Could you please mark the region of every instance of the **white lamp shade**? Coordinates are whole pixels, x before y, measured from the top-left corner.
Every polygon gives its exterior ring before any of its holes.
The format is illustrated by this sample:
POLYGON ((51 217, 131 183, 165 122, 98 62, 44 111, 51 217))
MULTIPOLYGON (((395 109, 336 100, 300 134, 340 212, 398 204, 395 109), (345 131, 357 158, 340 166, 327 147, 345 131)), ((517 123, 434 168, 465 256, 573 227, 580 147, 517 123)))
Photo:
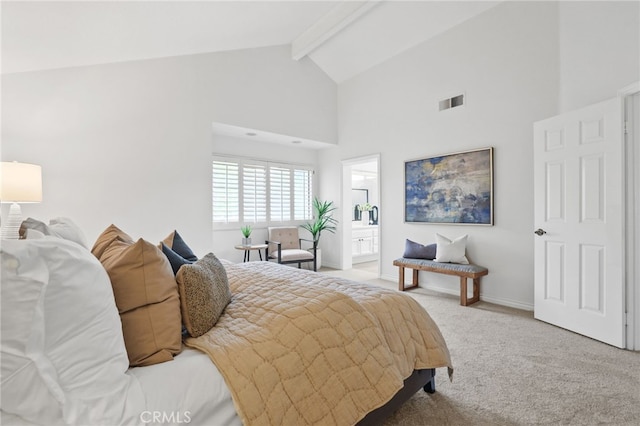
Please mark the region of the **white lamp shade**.
POLYGON ((31 164, 14 162, 0 162, 0 202, 30 203, 42 201, 42 183, 41 166, 31 164))

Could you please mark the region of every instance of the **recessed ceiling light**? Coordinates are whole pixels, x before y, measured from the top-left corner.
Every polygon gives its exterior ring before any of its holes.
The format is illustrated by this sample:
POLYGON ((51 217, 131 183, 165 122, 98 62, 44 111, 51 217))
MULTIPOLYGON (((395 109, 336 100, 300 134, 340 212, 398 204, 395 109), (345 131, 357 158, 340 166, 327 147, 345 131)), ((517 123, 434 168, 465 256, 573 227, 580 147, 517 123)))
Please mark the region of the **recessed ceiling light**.
POLYGON ((247 132, 246 135, 249 136, 256 136, 257 134, 253 132, 247 132))
POLYGON ((299 140, 295 140, 291 142, 294 144, 299 144, 302 142, 299 140))

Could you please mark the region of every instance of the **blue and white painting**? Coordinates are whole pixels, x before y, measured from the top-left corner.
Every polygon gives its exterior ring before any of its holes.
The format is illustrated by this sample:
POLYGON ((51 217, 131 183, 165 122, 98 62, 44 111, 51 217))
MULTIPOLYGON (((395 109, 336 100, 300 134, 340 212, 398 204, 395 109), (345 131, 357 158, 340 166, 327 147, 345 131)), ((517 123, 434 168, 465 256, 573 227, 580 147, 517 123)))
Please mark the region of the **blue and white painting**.
POLYGON ((477 150, 405 162, 405 222, 441 223, 450 224, 476 224, 493 225, 493 203, 492 148, 477 150))

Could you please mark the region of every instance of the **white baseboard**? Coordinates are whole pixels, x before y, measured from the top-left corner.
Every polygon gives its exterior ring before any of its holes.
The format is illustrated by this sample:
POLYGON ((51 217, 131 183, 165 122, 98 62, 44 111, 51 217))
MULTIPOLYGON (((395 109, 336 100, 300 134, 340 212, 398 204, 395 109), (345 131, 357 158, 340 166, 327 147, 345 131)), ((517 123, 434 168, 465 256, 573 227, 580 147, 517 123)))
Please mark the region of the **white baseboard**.
MULTIPOLYGON (((503 306, 505 306, 528 311, 533 311, 535 307, 531 304, 525 303, 509 299, 492 297, 483 295, 481 291, 480 298, 481 300, 503 306)), ((422 283, 420 287, 439 292, 459 296, 459 291, 448 288, 430 285, 426 285, 422 283)), ((382 275, 380 278, 384 280, 395 282, 397 283, 398 277, 389 275, 382 275)))
POLYGON ((356 256, 352 258, 352 264, 355 264, 369 262, 378 260, 378 255, 376 252, 375 254, 356 256))
POLYGON ((340 265, 337 264, 329 261, 330 262, 328 262, 323 259, 322 262, 322 267, 326 267, 328 268, 340 270, 341 269, 340 265))
POLYGON ((397 283, 398 279, 398 276, 382 275, 381 274, 380 279, 388 281, 391 281, 397 283))

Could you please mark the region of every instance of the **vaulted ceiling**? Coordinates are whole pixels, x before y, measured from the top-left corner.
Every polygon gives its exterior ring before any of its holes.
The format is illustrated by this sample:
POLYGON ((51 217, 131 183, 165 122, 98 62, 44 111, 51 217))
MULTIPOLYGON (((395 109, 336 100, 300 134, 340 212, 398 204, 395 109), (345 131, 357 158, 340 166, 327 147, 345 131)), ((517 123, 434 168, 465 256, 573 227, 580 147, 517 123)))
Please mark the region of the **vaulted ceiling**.
POLYGON ((336 82, 340 83, 496 5, 500 1, 392 1, 301 1, 129 1, 1 2, 1 61, 2 74, 211 52, 279 45, 291 45, 293 60, 308 56, 336 82))

